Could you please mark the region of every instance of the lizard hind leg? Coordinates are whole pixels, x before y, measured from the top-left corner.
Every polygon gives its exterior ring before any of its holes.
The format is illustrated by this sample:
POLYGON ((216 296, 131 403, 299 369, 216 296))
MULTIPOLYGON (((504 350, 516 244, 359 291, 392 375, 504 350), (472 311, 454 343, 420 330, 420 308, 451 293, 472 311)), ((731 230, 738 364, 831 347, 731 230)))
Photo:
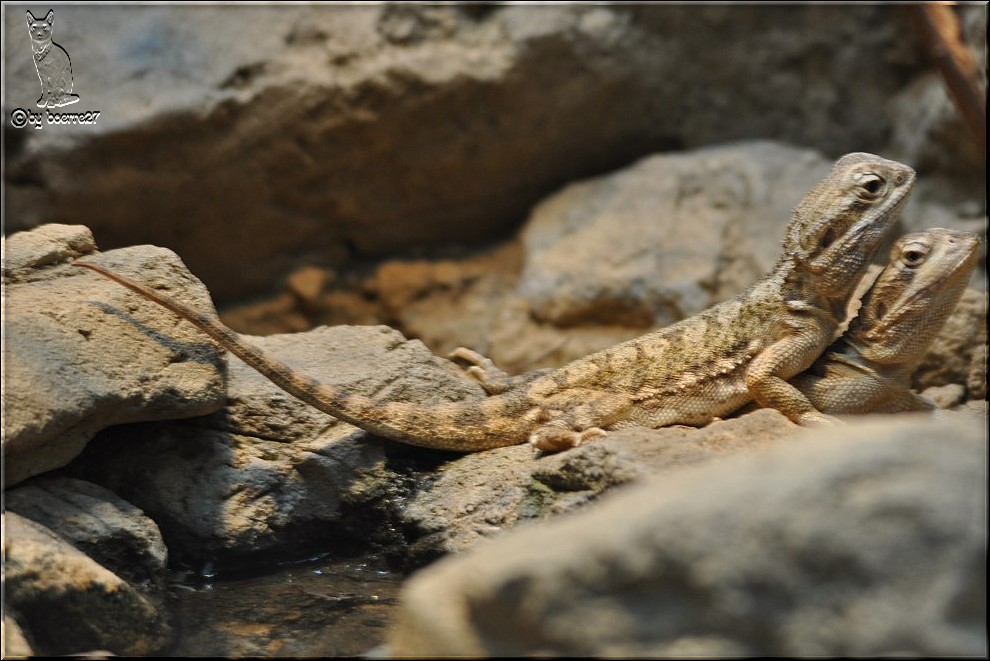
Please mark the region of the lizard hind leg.
POLYGON ((460 360, 470 364, 463 368, 467 374, 479 383, 488 394, 494 395, 503 393, 530 382, 548 370, 538 370, 515 376, 510 375, 496 366, 492 360, 473 350, 463 347, 459 347, 449 354, 447 358, 460 360))

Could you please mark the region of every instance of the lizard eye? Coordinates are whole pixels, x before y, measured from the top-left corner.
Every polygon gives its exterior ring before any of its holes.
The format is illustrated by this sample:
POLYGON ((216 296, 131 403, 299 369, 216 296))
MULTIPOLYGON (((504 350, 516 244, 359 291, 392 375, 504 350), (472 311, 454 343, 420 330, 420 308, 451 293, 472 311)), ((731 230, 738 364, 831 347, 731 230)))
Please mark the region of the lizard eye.
POLYGON ((925 252, 917 249, 908 249, 901 255, 906 266, 911 267, 917 267, 924 261, 926 254, 925 252))
POLYGON ((880 176, 873 174, 863 174, 858 181, 859 186, 858 193, 861 198, 870 200, 875 199, 881 195, 885 187, 885 180, 880 176))

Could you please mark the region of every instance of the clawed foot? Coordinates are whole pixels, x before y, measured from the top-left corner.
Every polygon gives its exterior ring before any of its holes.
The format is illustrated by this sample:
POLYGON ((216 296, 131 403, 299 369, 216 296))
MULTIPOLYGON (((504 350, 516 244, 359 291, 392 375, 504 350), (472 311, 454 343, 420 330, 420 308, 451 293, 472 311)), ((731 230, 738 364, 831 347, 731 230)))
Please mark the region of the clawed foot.
POLYGON ((605 431, 596 427, 587 429, 580 432, 562 428, 544 427, 537 430, 530 436, 529 441, 534 448, 543 453, 550 454, 559 452, 576 447, 590 439, 606 435, 605 431))
POLYGON ((497 394, 509 390, 513 385, 515 379, 497 367, 490 359, 475 351, 464 347, 459 347, 447 356, 452 360, 461 360, 471 365, 464 368, 466 373, 475 380, 490 394, 497 394))

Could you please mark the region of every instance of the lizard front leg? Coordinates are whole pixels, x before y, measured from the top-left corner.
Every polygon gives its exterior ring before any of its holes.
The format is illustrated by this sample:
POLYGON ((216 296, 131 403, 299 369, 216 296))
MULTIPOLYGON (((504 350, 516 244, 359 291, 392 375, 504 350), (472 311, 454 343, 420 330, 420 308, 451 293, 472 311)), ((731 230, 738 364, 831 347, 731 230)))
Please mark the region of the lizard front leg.
POLYGON ((933 402, 910 391, 908 386, 889 381, 867 367, 853 363, 841 355, 827 354, 815 366, 790 380, 819 410, 837 414, 861 414, 883 412, 889 413, 907 411, 933 411, 936 407, 933 402))
POLYGON ((810 366, 829 345, 832 331, 818 323, 805 323, 801 320, 790 319, 783 322, 778 332, 773 334, 774 341, 754 358, 746 372, 746 386, 753 398, 760 406, 779 410, 793 422, 806 426, 828 426, 842 424, 839 420, 816 409, 807 396, 787 380, 810 366))

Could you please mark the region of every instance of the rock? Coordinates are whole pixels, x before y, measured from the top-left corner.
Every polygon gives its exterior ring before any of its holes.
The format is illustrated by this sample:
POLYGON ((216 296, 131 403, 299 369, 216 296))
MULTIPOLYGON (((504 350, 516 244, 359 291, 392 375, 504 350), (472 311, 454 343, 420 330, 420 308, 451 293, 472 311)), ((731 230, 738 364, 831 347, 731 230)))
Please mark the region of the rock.
POLYGON ((987 293, 968 288, 964 293, 956 308, 926 354, 912 378, 912 387, 920 391, 930 387, 954 383, 966 385, 969 399, 984 399, 987 393, 986 378, 987 314, 987 293))
POLYGON ((4 494, 6 509, 49 529, 98 562, 136 587, 156 591, 152 596, 162 596, 167 560, 167 550, 158 527, 136 507, 100 486, 80 480, 63 477, 39 477, 9 490, 4 494))
MULTIPOLYGON (((419 338, 439 355, 445 355, 461 346, 472 346, 487 352, 491 349, 492 335, 509 326, 524 325, 523 335, 516 334, 517 346, 530 344, 532 320, 526 308, 513 309, 509 301, 513 300, 523 257, 522 247, 517 239, 495 248, 457 260, 389 260, 378 266, 367 287, 383 309, 377 312, 379 318, 402 329, 405 334, 419 338)), ((324 317, 323 323, 331 323, 330 318, 324 317)), ((553 340, 559 344, 559 336, 553 340)))
POLYGON ((898 422, 885 418, 818 433, 792 443, 660 476, 640 486, 629 487, 584 512, 502 536, 462 556, 444 560, 414 576, 405 586, 389 652, 395 656, 872 656, 876 655, 979 656, 986 655, 986 466, 985 421, 959 417, 937 421, 907 416, 898 422))
POLYGON ((762 409, 733 420, 719 421, 700 429, 678 427, 655 430, 632 428, 611 432, 605 437, 560 454, 535 458, 529 445, 507 447, 459 457, 443 464, 424 488, 406 499, 400 519, 411 544, 406 562, 413 567, 447 554, 463 552, 522 523, 530 523, 586 505, 608 489, 701 462, 770 445, 792 437, 798 428, 775 410, 762 409))
POLYGON ((30 232, 20 232, 4 239, 4 252, 3 277, 4 284, 11 284, 51 278, 51 271, 44 268, 50 266, 56 266, 96 252, 97 248, 91 231, 86 226, 58 224, 53 223, 40 226, 30 232))
POLYGON ((6 603, 20 615, 20 624, 29 632, 37 653, 47 655, 70 654, 95 649, 105 649, 122 656, 154 654, 167 642, 170 633, 162 613, 126 582, 87 556, 53 532, 40 525, 11 512, 3 514, 4 526, 4 584, 6 603))
MULTIPOLYGON (((336 268, 402 250, 498 237, 522 219, 532 204, 568 181, 608 171, 654 151, 766 136, 829 152, 880 151, 893 128, 888 104, 914 76, 931 70, 898 7, 594 5, 530 6, 496 4, 433 6, 383 4, 364 6, 215 7, 109 6, 97 12, 65 5, 56 12, 54 38, 72 56, 76 112, 101 111, 95 125, 10 128, 5 193, 8 228, 26 229, 50 218, 85 218, 108 247, 150 242, 176 249, 221 300, 259 292, 304 263, 336 268)), ((4 15, 12 48, 5 50, 6 110, 34 108, 40 91, 22 11, 4 15)), ((961 10, 979 16, 979 6, 961 10)))
MULTIPOLYGON (((291 397, 238 359, 230 357, 226 408, 210 416, 179 422, 121 426, 103 433, 73 466, 75 474, 106 486, 141 508, 159 524, 172 555, 179 563, 234 563, 253 558, 295 554, 331 543, 353 543, 358 536, 380 534, 381 520, 403 485, 390 466, 391 443, 377 439, 291 397)), ((464 378, 455 366, 432 355, 420 342, 407 340, 387 327, 333 327, 297 334, 248 339, 312 377, 345 386, 352 391, 393 400, 432 402, 482 396, 480 387, 464 378)), ((425 450, 415 449, 419 455, 436 456, 425 450)))
POLYGON ((3 617, 3 630, 2 634, 3 644, 3 658, 31 657, 36 655, 21 628, 11 616, 5 613, 3 617))
POLYGON ((335 278, 334 271, 313 266, 308 266, 297 270, 288 276, 286 283, 287 287, 299 300, 303 307, 316 307, 321 297, 335 278))
POLYGON ((962 403, 966 400, 966 389, 964 385, 956 383, 950 383, 940 386, 933 386, 926 389, 922 394, 926 398, 934 402, 937 407, 941 409, 947 409, 958 405, 962 403))
POLYGON ((211 300, 202 285, 193 279, 173 252, 145 245, 97 255, 90 231, 82 226, 51 225, 5 239, 4 402, 4 433, 5 487, 9 487, 31 476, 62 466, 76 456, 99 429, 124 422, 202 415, 218 408, 223 400, 221 355, 203 335, 159 306, 94 273, 65 265, 73 258, 85 256, 132 275, 151 286, 165 287, 172 295, 207 310, 211 300))
POLYGON ((831 164, 816 153, 770 142, 757 142, 650 157, 617 173, 572 185, 538 205, 521 235, 527 252, 519 289, 537 318, 562 326, 592 322, 647 328, 668 325, 692 315, 744 289, 769 271, 779 256, 780 240, 800 197, 826 175, 831 164))
POLYGON ((891 104, 894 132, 891 138, 891 157, 914 165, 919 171, 942 170, 965 175, 967 169, 985 169, 984 157, 949 94, 944 77, 933 71, 920 76, 893 98, 891 104))

